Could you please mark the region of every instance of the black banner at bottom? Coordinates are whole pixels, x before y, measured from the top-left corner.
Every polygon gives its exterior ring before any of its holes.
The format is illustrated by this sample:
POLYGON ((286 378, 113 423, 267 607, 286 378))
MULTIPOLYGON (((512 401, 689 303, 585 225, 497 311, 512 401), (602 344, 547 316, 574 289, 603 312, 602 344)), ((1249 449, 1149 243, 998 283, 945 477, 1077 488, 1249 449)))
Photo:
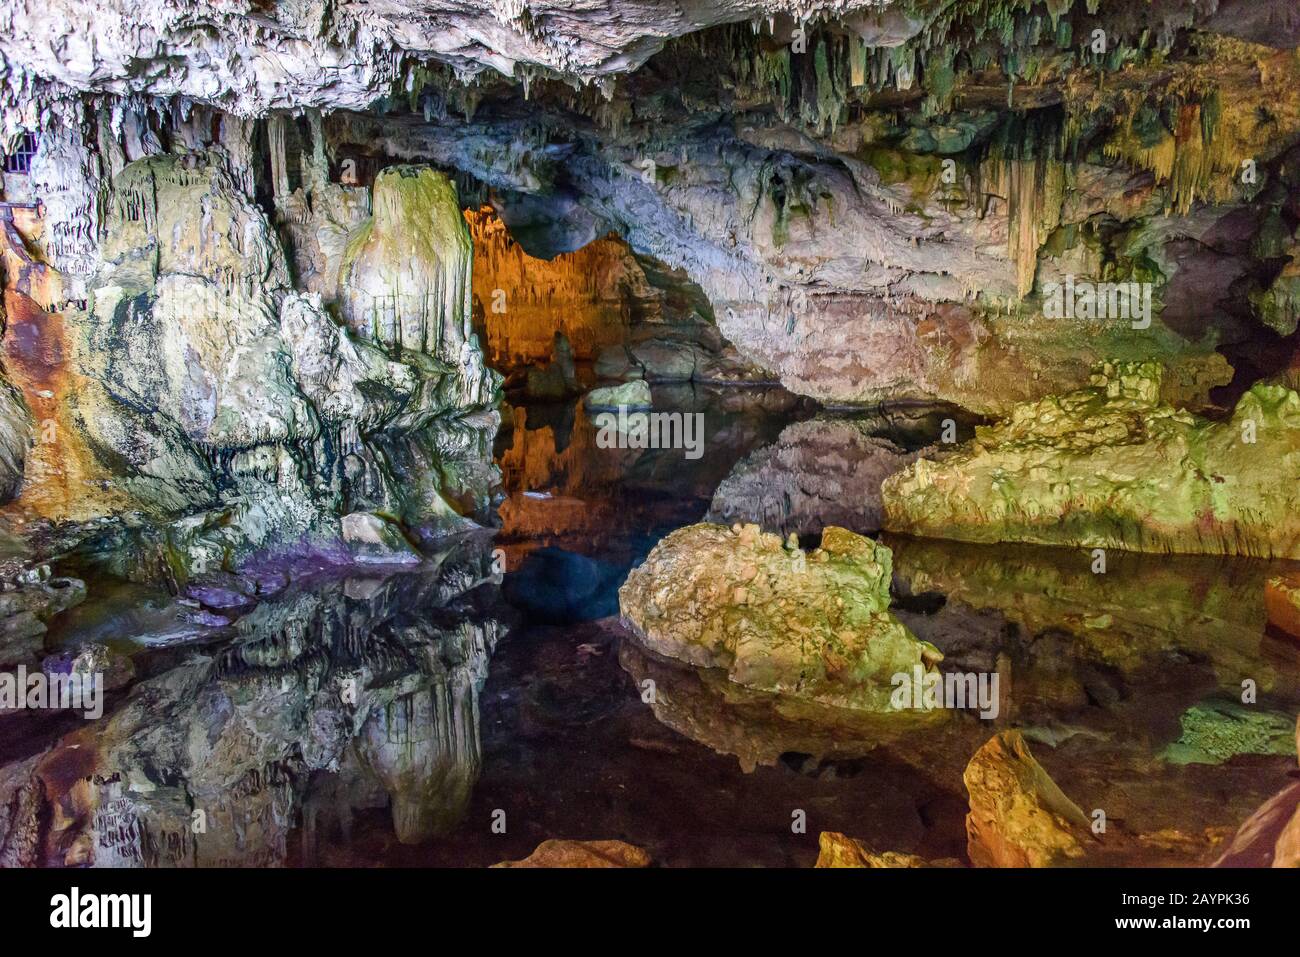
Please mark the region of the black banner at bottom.
POLYGON ((246 945, 254 933, 258 944, 373 945, 407 930, 435 931, 439 925, 499 946, 506 938, 529 942, 590 934, 593 948, 602 940, 602 925, 651 936, 666 933, 665 922, 688 921, 693 941, 716 934, 734 946, 750 939, 768 949, 783 939, 806 946, 821 933, 850 931, 865 941, 922 940, 967 932, 1018 935, 1038 931, 1060 941, 1133 938, 1183 940, 1192 934, 1230 946, 1242 933, 1288 933, 1294 925, 1297 885, 1294 876, 1280 871, 1218 870, 1075 870, 1041 871, 948 870, 758 871, 732 870, 371 870, 62 870, 0 871, 0 911, 17 939, 46 935, 131 948, 153 944, 246 945))

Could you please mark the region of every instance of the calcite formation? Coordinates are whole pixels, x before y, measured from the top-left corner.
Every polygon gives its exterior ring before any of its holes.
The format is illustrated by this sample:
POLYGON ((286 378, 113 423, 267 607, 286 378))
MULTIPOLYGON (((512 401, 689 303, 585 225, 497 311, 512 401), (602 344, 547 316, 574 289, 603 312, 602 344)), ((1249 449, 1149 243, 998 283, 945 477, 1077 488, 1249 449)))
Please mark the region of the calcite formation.
MULTIPOLYGON (((967 766, 969 858, 978 866, 1070 865, 1087 859, 1089 822, 1027 751, 1026 738, 1153 773, 1165 795, 1222 774, 1195 796, 1243 815, 1242 754, 1279 766, 1298 674, 1274 628, 1300 634, 1296 580, 1264 559, 1300 560, 1300 19, 1293 0, 490 0, 0 1, 0 664, 107 673, 115 698, 100 724, 70 732, 55 716, 0 769, 0 865, 309 864, 368 811, 386 810, 397 844, 421 844, 456 827, 479 773, 478 697, 501 625, 486 578, 536 622, 609 615, 614 584, 662 528, 707 517, 662 539, 619 591, 620 663, 659 690, 649 705, 662 723, 753 768, 782 762, 808 776, 923 729, 899 755, 932 780, 906 816, 943 818, 980 723, 940 708, 895 706, 896 680, 956 667, 998 677, 1009 723, 967 766), (600 409, 708 409, 683 448, 637 447, 638 422, 600 429, 600 409), (1090 550, 1240 556, 1209 575, 1182 562, 1126 579, 1142 557, 1090 550), (1277 702, 1242 711, 1219 700, 1247 678, 1277 702), (475 528, 498 525, 507 549, 488 562, 475 528), (925 423, 888 434, 845 413, 925 423), (737 465, 746 453, 817 403, 821 410, 737 465), (990 560, 939 539, 1001 546, 990 560), (1071 546, 1027 556, 1006 543, 1071 546), (1163 698, 1139 716, 1136 687, 1163 698), (896 551, 862 533, 901 533, 896 551)), ((1300 821, 1288 791, 1236 840, 1225 860, 1295 861, 1300 821)), ((618 841, 548 841, 518 866, 649 864, 649 853, 618 841)), ((924 865, 874 830, 872 843, 823 833, 827 865, 924 865)), ((1161 817, 1150 844, 1206 860, 1211 834, 1161 817)), ((1095 761, 1061 782, 1091 794, 1095 761)), ((1144 803, 1116 781, 1117 817, 1144 803)), ((585 663, 609 648, 581 643, 571 657, 585 663)), ((618 719, 650 721, 632 699, 618 719)), ((506 711, 538 702, 502 694, 506 711)))
MULTIPOLYGON (((737 360, 716 364, 704 339, 656 338, 641 366, 698 379, 764 375, 829 404, 865 404, 891 398, 942 399, 987 413, 1085 384, 1095 361, 1153 359, 1169 365, 1169 394, 1195 407, 1233 375, 1229 359, 1258 346, 1258 337, 1293 327, 1295 135, 1300 126, 1291 13, 1283 1, 1158 5, 1132 0, 931 4, 913 0, 730 0, 704 8, 610 2, 578 11, 554 2, 416 5, 229 4, 197 15, 150 0, 119 0, 92 17, 71 0, 38 6, 10 0, 0 35, 6 129, 42 132, 32 175, 48 205, 48 258, 76 285, 93 270, 103 226, 98 192, 126 160, 196 148, 216 130, 246 185, 270 193, 278 227, 293 240, 298 285, 331 301, 338 266, 369 177, 392 162, 430 163, 473 181, 472 211, 488 201, 527 255, 550 260, 609 234, 699 285, 707 325, 737 349, 737 360), (1149 323, 1053 317, 1044 306, 1046 288, 1072 275, 1146 285, 1154 303, 1149 323), (1100 29, 1108 36, 1103 55, 1084 41, 1100 29)), ((568 273, 570 287, 608 287, 568 273)), ((375 300, 350 307, 372 316, 375 300)))
MULTIPOLYGON (((372 217, 355 233, 345 254, 339 279, 343 314, 352 330, 391 348, 410 350, 457 363, 461 358, 460 350, 470 337, 470 304, 471 240, 461 214, 454 185, 444 176, 426 167, 400 165, 387 168, 376 177, 372 193, 372 217)), ((470 381, 469 389, 478 390, 482 383, 470 381)), ((473 390, 468 398, 479 398, 473 390)))
POLYGON ((933 863, 917 855, 893 851, 878 852, 865 843, 837 832, 822 832, 819 837, 819 854, 815 867, 820 868, 920 868, 961 866, 955 859, 942 859, 933 863))
POLYGON ((1300 395, 1285 386, 1256 383, 1238 402, 1229 419, 1207 420, 1159 401, 1160 369, 1151 363, 1102 366, 1088 388, 1017 406, 1005 420, 977 430, 975 439, 947 455, 922 458, 882 486, 887 529, 910 534, 977 542, 1021 542, 1150 551, 1300 558, 1300 493, 1290 478, 1300 470, 1300 395))
POLYGON ((663 538, 642 565, 632 571, 619 593, 621 615, 642 642, 657 652, 700 667, 725 669, 731 681, 746 688, 807 699, 835 706, 879 713, 890 712, 893 675, 931 669, 942 657, 934 647, 916 639, 889 611, 889 586, 892 564, 888 548, 835 526, 824 531, 820 548, 808 552, 752 525, 728 527, 705 523, 680 529, 663 538))
POLYGON ((278 234, 232 173, 230 157, 217 153, 152 156, 126 165, 112 182, 99 269, 90 277, 87 313, 70 331, 81 389, 64 397, 75 434, 64 441, 88 443, 98 470, 76 503, 97 502, 105 513, 133 507, 169 525, 164 558, 176 580, 303 543, 326 549, 340 541, 339 515, 348 511, 381 509, 421 534, 454 530, 485 507, 493 476, 481 459, 484 437, 494 428, 498 378, 485 367, 469 323, 469 239, 451 183, 428 168, 403 167, 386 172, 375 184, 376 215, 358 226, 339 281, 344 324, 330 315, 319 295, 295 292, 278 234))
POLYGON ((968 855, 976 867, 1047 867, 1078 863, 1085 855, 1090 841, 1089 820, 1082 810, 1063 793, 1034 758, 1019 732, 1004 732, 994 737, 974 755, 963 776, 969 795, 970 810, 967 817, 968 855))

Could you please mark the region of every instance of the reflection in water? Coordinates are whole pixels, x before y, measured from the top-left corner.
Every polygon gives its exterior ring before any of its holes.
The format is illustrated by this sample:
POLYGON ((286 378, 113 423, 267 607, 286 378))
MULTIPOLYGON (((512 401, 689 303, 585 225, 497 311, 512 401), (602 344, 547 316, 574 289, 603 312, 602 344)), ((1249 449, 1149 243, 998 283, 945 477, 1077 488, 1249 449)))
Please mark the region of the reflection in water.
POLYGON ((1261 692, 1277 694, 1287 700, 1300 700, 1300 648, 1267 635, 1263 584, 1283 563, 1204 556, 1169 556, 1109 551, 1105 573, 1094 573, 1092 551, 1028 546, 984 546, 887 536, 883 539, 894 551, 896 585, 907 594, 937 593, 971 611, 994 611, 1027 635, 1064 638, 1072 658, 1131 674, 1153 669, 1185 673, 1190 665, 1209 668, 1220 690, 1240 692, 1242 680, 1253 679, 1261 692))
POLYGON ((507 498, 499 510, 503 525, 501 540, 519 554, 548 543, 590 555, 615 552, 627 559, 644 554, 658 537, 675 527, 701 519, 716 488, 740 457, 772 440, 803 407, 803 401, 778 389, 723 390, 689 385, 654 387, 655 411, 702 412, 704 417, 704 455, 689 460, 683 449, 599 448, 595 421, 578 403, 520 406, 502 418, 514 424, 498 436, 498 452, 507 498))
POLYGON ((728 525, 738 522, 759 524, 764 530, 783 534, 814 535, 829 524, 866 534, 876 532, 884 524, 880 488, 884 479, 912 463, 923 449, 943 441, 962 441, 970 436, 973 420, 966 415, 926 406, 914 406, 855 417, 825 413, 790 425, 772 442, 744 458, 716 488, 707 520, 728 525))
POLYGON ((724 669, 697 668, 656 654, 625 633, 619 647, 619 662, 640 688, 654 687, 649 703, 656 718, 675 731, 721 754, 735 755, 746 773, 761 765, 775 765, 784 755, 795 753, 821 761, 861 757, 886 744, 905 742, 910 735, 934 733, 947 716, 942 713, 910 713, 894 716, 822 705, 810 700, 752 690, 731 681, 724 669))
POLYGON ((393 828, 400 842, 422 841, 453 826, 463 811, 480 769, 478 698, 502 626, 495 612, 486 542, 469 540, 420 571, 381 577, 326 578, 293 586, 236 621, 228 637, 180 655, 159 673, 136 683, 111 715, 74 731, 25 764, 44 799, 30 810, 32 822, 8 822, 11 834, 28 828, 44 835, 33 861, 46 864, 135 865, 280 865, 288 858, 290 833, 301 818, 307 826, 300 853, 309 863, 318 841, 346 831, 353 809, 391 804, 393 828))
POLYGON ((69 659, 90 643, 129 664, 102 720, 0 716, 0 864, 486 864, 525 857, 545 838, 627 839, 665 865, 811 865, 819 830, 844 831, 879 846, 933 858, 965 853, 963 767, 996 730, 1019 728, 1052 778, 1086 811, 1105 809, 1111 830, 1092 863, 1197 864, 1214 859, 1225 836, 1285 783, 1293 763, 1277 730, 1300 709, 1300 648, 1266 633, 1262 584, 1278 568, 1260 561, 1108 553, 1106 574, 1093 574, 1090 553, 1065 549, 971 545, 886 537, 894 553, 894 610, 913 632, 945 652, 942 670, 999 675, 1000 711, 992 722, 958 711, 937 722, 889 722, 745 690, 718 673, 663 659, 637 646, 612 616, 626 571, 668 530, 704 517, 755 522, 814 541, 827 523, 874 533, 879 479, 918 448, 940 440, 945 415, 913 409, 865 417, 805 416, 782 393, 687 391, 656 394, 657 402, 706 411, 706 456, 691 462, 678 450, 599 449, 591 421, 574 404, 520 407, 498 445, 506 492, 497 539, 466 538, 415 572, 301 580, 250 607, 224 607, 213 592, 202 609, 96 580, 85 603, 52 619, 44 650, 69 659), (791 834, 790 807, 810 808, 809 836, 791 834), (508 551, 503 587, 492 584, 492 545, 508 551), (1253 707, 1230 706, 1247 680, 1260 691, 1253 707), (508 833, 491 831, 494 812, 506 808, 508 833))
MULTIPOLYGON (((1120 821, 1095 863, 1206 862, 1216 846, 1282 780, 1295 759, 1291 732, 1300 703, 1300 649, 1267 633, 1262 587, 1279 563, 1204 557, 1109 553, 1105 573, 1095 573, 1091 551, 1019 546, 979 546, 885 536, 894 553, 896 612, 917 636, 944 650, 943 672, 998 674, 1002 706, 994 722, 961 711, 942 727, 877 729, 853 725, 850 716, 795 710, 792 702, 746 692, 718 674, 659 658, 626 636, 619 660, 638 683, 655 682, 654 715, 673 729, 751 769, 802 752, 817 761, 886 754, 923 769, 960 790, 961 772, 973 752, 997 730, 1014 726, 1045 750, 1044 762, 1065 791, 1103 808, 1120 821), (1232 706, 1245 687, 1258 692, 1250 707, 1232 706)), ((878 482, 908 456, 889 422, 822 417, 787 427, 776 442, 742 460, 713 497, 711 520, 752 522, 814 540, 829 523, 872 533, 878 524, 878 482)))

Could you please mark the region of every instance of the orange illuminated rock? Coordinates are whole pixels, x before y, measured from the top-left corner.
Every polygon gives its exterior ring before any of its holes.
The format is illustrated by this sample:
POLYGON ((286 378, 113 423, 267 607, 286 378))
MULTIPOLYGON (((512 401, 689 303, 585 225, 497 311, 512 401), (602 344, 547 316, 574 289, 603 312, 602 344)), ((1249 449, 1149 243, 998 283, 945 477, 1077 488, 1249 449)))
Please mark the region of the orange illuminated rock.
POLYGON ((502 862, 492 866, 500 868, 641 868, 650 866, 651 860, 647 852, 636 846, 616 840, 578 841, 552 839, 545 841, 528 857, 522 860, 502 862))
POLYGON ((1268 620, 1271 624, 1293 636, 1300 638, 1300 574, 1294 572, 1269 578, 1265 584, 1264 597, 1268 620))
POLYGON ((863 842, 837 832, 822 832, 819 838, 820 852, 815 868, 910 868, 955 867, 960 866, 960 862, 950 858, 940 859, 932 862, 916 855, 893 851, 877 852, 863 842))
POLYGON ((627 331, 625 294, 649 299, 653 294, 629 247, 615 239, 597 239, 572 253, 563 253, 549 260, 530 256, 511 237, 504 223, 489 207, 464 212, 474 244, 473 293, 487 331, 485 346, 497 369, 548 362, 552 358, 553 332, 561 331, 572 344, 575 358, 593 360, 603 347, 624 341, 627 331))
POLYGON ((1089 831, 1089 821, 1081 809, 1065 795, 1034 758, 1019 731, 1005 731, 993 737, 975 754, 962 776, 969 794, 970 810, 966 820, 970 861, 977 867, 1046 867, 1073 864, 1085 855, 1084 840, 1089 831))
POLYGON ((73 399, 85 393, 84 379, 76 370, 77 346, 64 315, 43 309, 35 299, 15 289, 5 289, 4 298, 6 329, 3 345, 4 366, 10 380, 21 391, 30 416, 30 442, 26 441, 25 468, 20 467, 19 476, 26 475, 20 496, 6 511, 24 516, 82 520, 110 512, 125 505, 125 499, 104 489, 108 472, 101 466, 77 425, 73 399))

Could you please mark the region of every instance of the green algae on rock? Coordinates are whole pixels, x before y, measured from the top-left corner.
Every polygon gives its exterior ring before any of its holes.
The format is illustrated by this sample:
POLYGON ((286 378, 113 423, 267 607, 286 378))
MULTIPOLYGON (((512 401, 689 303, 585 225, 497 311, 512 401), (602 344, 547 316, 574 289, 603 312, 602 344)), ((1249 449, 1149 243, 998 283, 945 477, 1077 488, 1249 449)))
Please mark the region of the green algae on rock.
POLYGON ((821 547, 808 553, 753 525, 727 527, 703 522, 677 530, 662 540, 619 590, 621 616, 651 650, 701 667, 726 669, 731 681, 750 689, 810 699, 823 704, 875 712, 891 711, 892 676, 933 667, 943 656, 934 646, 919 640, 888 610, 893 557, 885 546, 836 526, 825 529, 821 547))
POLYGON ((344 314, 353 329, 385 343, 457 360, 461 342, 469 336, 472 246, 453 183, 444 175, 428 167, 405 165, 386 168, 376 177, 373 192, 373 217, 358 230, 345 252, 339 282, 344 314))
POLYGON ((1005 421, 977 429, 975 439, 952 452, 923 459, 883 483, 887 529, 920 536, 979 542, 1020 542, 1114 548, 1143 551, 1300 558, 1300 394, 1280 385, 1258 383, 1242 397, 1228 421, 1214 422, 1160 402, 1161 367, 1152 363, 1121 363, 1100 366, 1088 388, 1016 406, 1005 421))
POLYGON ((1160 757, 1174 764, 1220 764, 1239 754, 1296 755, 1295 723, 1289 714, 1246 706, 1233 701, 1220 699, 1203 702, 1188 709, 1180 718, 1182 736, 1167 747, 1160 757))

